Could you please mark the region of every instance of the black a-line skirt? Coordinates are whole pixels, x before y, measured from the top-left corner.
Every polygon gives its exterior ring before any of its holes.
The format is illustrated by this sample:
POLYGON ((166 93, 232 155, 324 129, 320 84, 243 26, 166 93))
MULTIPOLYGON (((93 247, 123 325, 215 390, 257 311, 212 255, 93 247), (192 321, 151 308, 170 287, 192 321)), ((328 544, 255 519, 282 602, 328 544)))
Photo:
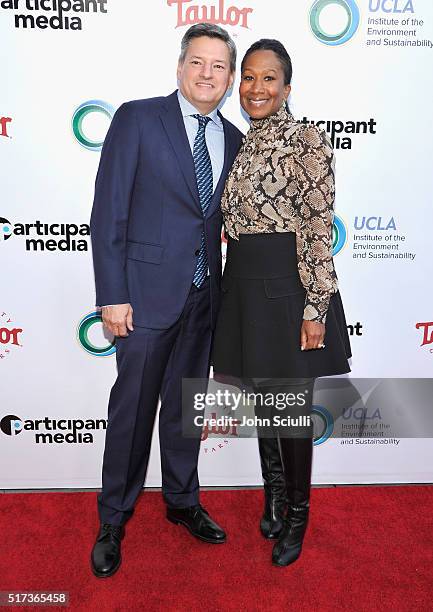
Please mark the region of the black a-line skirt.
POLYGON ((325 348, 300 351, 300 336, 306 293, 298 273, 295 232, 282 233, 240 235, 239 241, 229 238, 227 249, 227 259, 222 281, 222 299, 213 343, 212 362, 215 374, 222 374, 243 379, 292 378, 308 378, 343 374, 351 371, 348 360, 352 355, 343 306, 338 290, 331 298, 326 320, 325 348))

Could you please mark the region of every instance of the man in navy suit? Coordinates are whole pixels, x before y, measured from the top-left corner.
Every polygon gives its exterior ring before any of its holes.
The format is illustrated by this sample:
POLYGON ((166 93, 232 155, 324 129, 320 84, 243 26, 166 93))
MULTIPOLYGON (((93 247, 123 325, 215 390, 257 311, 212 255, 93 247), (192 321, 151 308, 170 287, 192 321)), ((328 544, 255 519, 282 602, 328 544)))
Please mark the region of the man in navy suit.
POLYGON ((236 47, 225 30, 216 25, 198 24, 190 28, 183 37, 177 72, 179 89, 169 96, 124 103, 116 112, 105 140, 96 180, 91 229, 96 288, 96 303, 101 306, 104 325, 116 336, 118 375, 110 396, 102 478, 102 490, 98 498, 100 530, 91 555, 92 570, 97 577, 113 575, 121 563, 120 546, 125 523, 131 515, 145 478, 158 399, 161 403, 159 422, 163 496, 167 506, 167 518, 174 523, 183 525, 196 537, 211 543, 225 542, 226 535, 200 504, 197 468, 200 440, 182 436, 182 378, 208 378, 211 340, 219 304, 221 272, 221 224, 220 200, 226 177, 240 146, 242 133, 216 110, 235 78, 236 47))

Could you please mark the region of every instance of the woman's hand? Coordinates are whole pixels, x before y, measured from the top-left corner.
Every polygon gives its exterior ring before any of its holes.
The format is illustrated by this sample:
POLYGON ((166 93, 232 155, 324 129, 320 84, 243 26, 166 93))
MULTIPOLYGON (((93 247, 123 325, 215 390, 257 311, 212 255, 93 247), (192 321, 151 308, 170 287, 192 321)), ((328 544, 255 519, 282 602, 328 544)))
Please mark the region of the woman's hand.
POLYGON ((306 320, 303 320, 301 330, 301 350, 307 350, 320 348, 324 347, 325 325, 319 322, 306 320))

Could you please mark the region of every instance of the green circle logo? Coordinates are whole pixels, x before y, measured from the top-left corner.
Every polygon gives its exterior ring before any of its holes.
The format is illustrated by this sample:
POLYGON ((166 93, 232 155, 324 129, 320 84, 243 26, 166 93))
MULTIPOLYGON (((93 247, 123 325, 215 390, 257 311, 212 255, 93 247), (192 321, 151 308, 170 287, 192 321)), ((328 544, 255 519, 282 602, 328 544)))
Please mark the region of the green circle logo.
POLYGON ((334 420, 332 415, 325 407, 318 405, 313 405, 312 410, 312 416, 315 428, 313 443, 316 446, 322 444, 328 440, 332 434, 334 429, 334 420))
POLYGON ((114 114, 114 108, 109 104, 100 100, 90 100, 80 105, 75 111, 72 118, 72 129, 75 137, 81 146, 89 150, 95 151, 99 151, 102 149, 103 141, 96 141, 92 140, 85 135, 83 128, 83 119, 91 113, 101 113, 111 120, 114 114))
POLYGON ((313 4, 310 10, 310 27, 315 37, 324 44, 332 46, 341 45, 345 43, 352 38, 358 28, 360 20, 360 12, 355 0, 316 0, 313 4), (324 30, 320 22, 320 18, 323 10, 330 5, 334 5, 344 9, 346 16, 346 22, 342 30, 336 33, 329 33, 324 30))
POLYGON ((92 326, 96 324, 102 324, 102 318, 100 312, 95 311, 86 315, 79 323, 77 331, 77 338, 83 349, 90 354, 94 356, 101 357, 110 356, 116 351, 115 340, 109 343, 105 346, 99 347, 92 343, 89 338, 89 331, 92 326))
POLYGON ((335 214, 334 217, 332 232, 333 252, 333 256, 337 255, 343 248, 347 241, 347 230, 342 218, 335 214))

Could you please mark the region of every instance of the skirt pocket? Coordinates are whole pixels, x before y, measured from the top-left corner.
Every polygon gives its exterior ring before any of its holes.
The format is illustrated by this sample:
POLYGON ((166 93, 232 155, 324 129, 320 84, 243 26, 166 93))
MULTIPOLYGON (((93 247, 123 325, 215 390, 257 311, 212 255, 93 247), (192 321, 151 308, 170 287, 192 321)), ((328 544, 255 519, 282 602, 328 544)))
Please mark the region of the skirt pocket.
MULTIPOLYGON (((265 294, 270 316, 273 320, 273 322, 282 325, 287 325, 291 328, 300 329, 305 299, 306 291, 301 282, 298 274, 280 278, 270 279, 263 280, 265 294)), ((284 326, 281 331, 284 333, 284 326)))

